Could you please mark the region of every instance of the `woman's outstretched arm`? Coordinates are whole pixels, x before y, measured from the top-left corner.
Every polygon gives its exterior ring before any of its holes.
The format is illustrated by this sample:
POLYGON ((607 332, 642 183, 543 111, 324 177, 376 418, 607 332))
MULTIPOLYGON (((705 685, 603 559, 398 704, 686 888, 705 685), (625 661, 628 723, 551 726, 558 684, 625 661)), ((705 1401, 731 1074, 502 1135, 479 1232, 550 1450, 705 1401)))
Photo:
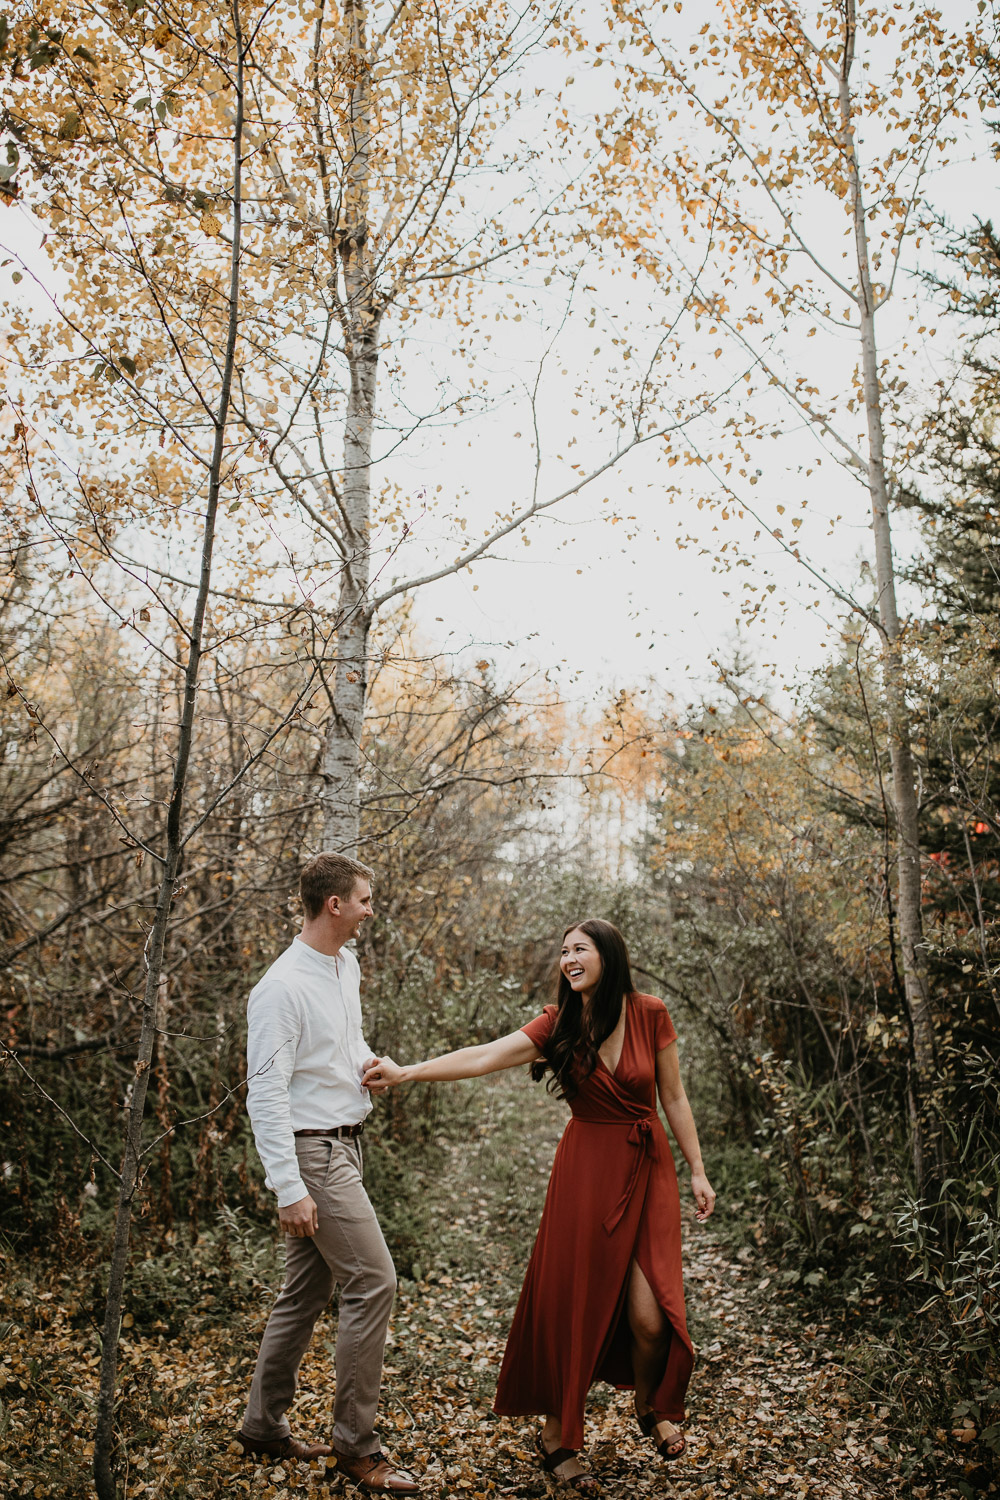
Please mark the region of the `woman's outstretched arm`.
POLYGON ((434 1058, 403 1066, 386 1056, 373 1060, 362 1080, 363 1086, 379 1091, 384 1088, 417 1081, 452 1081, 479 1076, 535 1061, 542 1055, 525 1033, 519 1030, 488 1043, 464 1048, 434 1058))
POLYGON ((671 1130, 681 1149, 691 1171, 692 1190, 698 1206, 696 1216, 700 1220, 706 1219, 714 1210, 716 1195, 705 1173, 696 1127, 690 1105, 680 1077, 676 1042, 656 1053, 657 1085, 660 1099, 671 1130))

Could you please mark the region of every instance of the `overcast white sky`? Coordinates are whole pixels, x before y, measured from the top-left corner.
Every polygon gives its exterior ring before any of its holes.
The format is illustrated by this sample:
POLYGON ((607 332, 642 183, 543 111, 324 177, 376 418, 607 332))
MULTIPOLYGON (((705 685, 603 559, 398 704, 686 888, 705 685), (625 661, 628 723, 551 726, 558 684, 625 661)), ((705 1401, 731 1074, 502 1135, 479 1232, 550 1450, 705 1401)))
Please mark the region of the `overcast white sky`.
MULTIPOLYGON (((667 469, 647 450, 630 456, 613 476, 531 525, 529 547, 515 536, 493 561, 419 591, 415 615, 429 643, 492 657, 503 677, 534 662, 583 706, 595 694, 651 680, 684 701, 716 682, 712 657, 731 653, 738 634, 777 684, 799 677, 822 660, 840 609, 766 532, 754 543, 757 521, 723 523, 696 501, 714 488, 703 471, 667 469), (748 580, 761 588, 774 583, 773 608, 748 630, 741 630, 740 603, 748 580), (723 535, 738 543, 753 566, 714 572, 712 555, 723 535), (608 525, 604 497, 633 522, 608 525)), ((526 406, 513 395, 492 408, 489 417, 454 429, 431 429, 385 466, 384 475, 408 493, 417 523, 403 563, 410 577, 454 550, 454 536, 434 509, 422 515, 421 493, 441 487, 441 504, 467 516, 471 536, 529 491, 532 457, 524 435, 526 406)), ((769 527, 776 524, 778 504, 802 514, 802 553, 844 585, 853 586, 870 541, 866 490, 829 461, 812 470, 817 450, 810 434, 792 429, 761 455, 761 481, 748 493, 769 527)), ((931 173, 925 189, 930 201, 959 225, 998 212, 1000 174, 988 152, 986 130, 976 118, 945 169, 931 173)), ((598 384, 604 367, 590 349, 596 335, 584 322, 572 324, 562 341, 560 362, 570 373, 543 400, 543 449, 555 455, 574 437, 583 460, 603 452, 600 434, 586 408, 574 420, 567 393, 575 377, 590 367, 598 384)), ((530 379, 555 301, 504 327, 482 352, 477 371, 500 392, 530 379)), ((647 285, 595 278, 599 344, 612 324, 637 341, 654 338, 664 314, 647 285)), ((857 352, 849 337, 838 348, 805 337, 805 327, 785 339, 784 350, 802 370, 844 380, 857 352)), ((414 328, 413 367, 406 395, 418 406, 423 359, 428 374, 448 364, 447 326, 441 323, 414 328)), ((37 234, 21 208, 6 208, 0 221, 0 243, 16 248, 40 269, 47 263, 37 250, 37 234)), ((929 387, 950 356, 947 331, 909 358, 908 372, 917 387, 929 387)), ((892 355, 921 293, 911 284, 901 287, 901 307, 880 330, 884 352, 892 355)), ((678 375, 678 400, 693 396, 701 374, 678 375)), ((975 7, 971 0, 948 7, 952 24, 975 7)), ((909 545, 903 526, 896 536, 902 553, 909 545)), ((554 463, 548 483, 556 486, 559 466, 554 463)), ((735 375, 741 360, 726 354, 735 375)), ((942 323, 931 308, 925 322, 942 323)))
MULTIPOLYGON (((482 644, 513 671, 529 656, 554 673, 572 695, 653 679, 683 701, 717 681, 711 658, 731 653, 738 637, 777 684, 799 678, 822 661, 843 610, 766 532, 754 543, 755 521, 725 525, 696 502, 712 485, 702 472, 658 469, 650 453, 628 458, 614 479, 535 524, 529 549, 516 540, 505 548, 503 562, 490 562, 420 592, 416 615, 435 639, 482 644), (739 603, 746 580, 775 587, 769 612, 748 630, 741 627, 739 603), (721 538, 715 524, 738 539, 753 567, 714 572, 710 554, 721 538), (608 494, 637 519, 631 539, 602 518, 601 496, 608 494), (668 503, 667 480, 680 482, 684 491, 668 503), (676 542, 692 534, 699 540, 680 551, 676 542)), ((762 479, 748 494, 769 525, 778 524, 777 505, 802 514, 802 554, 840 583, 854 588, 862 561, 870 555, 868 496, 864 487, 828 458, 815 468, 816 443, 784 415, 787 434, 761 452, 762 479)), ((414 490, 435 480, 468 492, 470 513, 488 516, 502 497, 529 477, 511 435, 523 425, 520 414, 499 412, 476 430, 473 449, 460 444, 425 445, 424 458, 398 477, 414 490)), ((881 353, 904 361, 915 392, 928 391, 952 358, 952 330, 913 278, 902 280, 895 305, 880 315, 881 353), (936 337, 912 341, 914 327, 922 323, 938 330, 936 337), (902 338, 911 338, 910 352, 901 356, 902 338)), ((927 200, 959 226, 1000 212, 1000 171, 990 157, 986 127, 975 113, 945 167, 931 170, 924 185, 927 200)), ((840 379, 845 387, 858 352, 853 334, 836 341, 807 338, 804 324, 783 341, 786 356, 821 385, 840 379)), ((626 309, 626 294, 602 284, 599 290, 611 317, 636 325, 643 315, 630 282, 633 305, 626 309)), ((899 517, 895 536, 901 556, 913 547, 913 527, 899 517)), ((949 23, 956 26, 975 6, 963 0, 945 10, 949 23)), ((706 10, 686 6, 685 26, 700 26, 706 10)), ((579 360, 586 365, 591 335, 576 334, 579 360)), ((586 451, 587 438, 563 411, 564 433, 575 431, 586 451)))

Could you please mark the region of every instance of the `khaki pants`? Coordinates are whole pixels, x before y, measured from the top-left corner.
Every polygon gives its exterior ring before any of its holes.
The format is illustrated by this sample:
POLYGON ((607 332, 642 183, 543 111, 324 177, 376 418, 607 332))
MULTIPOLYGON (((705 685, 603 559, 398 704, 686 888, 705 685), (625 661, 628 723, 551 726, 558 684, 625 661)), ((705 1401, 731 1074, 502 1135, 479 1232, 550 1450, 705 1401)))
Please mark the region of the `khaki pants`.
POLYGON ((385 1337, 396 1286, 395 1269, 363 1184, 360 1138, 297 1137, 296 1152, 303 1181, 317 1205, 319 1224, 315 1237, 286 1237, 286 1275, 263 1334, 243 1425, 244 1434, 266 1442, 290 1434, 286 1411, 294 1398, 299 1365, 309 1343, 316 1320, 328 1302, 337 1283, 341 1290, 335 1364, 336 1386, 332 1443, 339 1451, 352 1456, 365 1456, 380 1447, 374 1426, 380 1387, 385 1337))

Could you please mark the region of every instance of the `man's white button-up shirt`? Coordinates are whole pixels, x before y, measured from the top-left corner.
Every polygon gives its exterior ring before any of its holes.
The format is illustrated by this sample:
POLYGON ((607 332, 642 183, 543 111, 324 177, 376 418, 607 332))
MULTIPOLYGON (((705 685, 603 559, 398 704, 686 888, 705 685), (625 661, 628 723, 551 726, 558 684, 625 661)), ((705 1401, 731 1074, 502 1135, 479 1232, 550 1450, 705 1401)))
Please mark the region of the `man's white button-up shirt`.
POLYGON ((294 1143, 294 1131, 357 1124, 365 1119, 373 1104, 361 1084, 365 1063, 371 1054, 363 1038, 360 999, 360 967, 354 954, 343 949, 336 957, 326 956, 296 937, 251 990, 248 1003, 248 1108, 268 1187, 276 1193, 279 1208, 297 1202, 308 1194, 299 1172, 294 1143))

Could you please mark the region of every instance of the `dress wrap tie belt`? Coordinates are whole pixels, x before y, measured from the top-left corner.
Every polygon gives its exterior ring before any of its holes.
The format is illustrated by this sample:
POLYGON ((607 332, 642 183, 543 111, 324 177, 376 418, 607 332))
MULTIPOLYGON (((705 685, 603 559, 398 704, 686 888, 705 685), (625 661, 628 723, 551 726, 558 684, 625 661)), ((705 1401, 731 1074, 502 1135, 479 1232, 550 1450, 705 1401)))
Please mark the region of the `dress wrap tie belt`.
MULTIPOLYGON (((603 1227, 608 1234, 613 1233, 629 1207, 644 1166, 657 1160, 658 1156, 655 1136, 652 1127, 654 1116, 650 1115, 632 1121, 627 1140, 634 1148, 628 1179, 619 1201, 603 1220, 603 1227)), ((622 1129, 627 1121, 599 1121, 576 1118, 575 1123, 584 1124, 612 1125, 622 1129)))

